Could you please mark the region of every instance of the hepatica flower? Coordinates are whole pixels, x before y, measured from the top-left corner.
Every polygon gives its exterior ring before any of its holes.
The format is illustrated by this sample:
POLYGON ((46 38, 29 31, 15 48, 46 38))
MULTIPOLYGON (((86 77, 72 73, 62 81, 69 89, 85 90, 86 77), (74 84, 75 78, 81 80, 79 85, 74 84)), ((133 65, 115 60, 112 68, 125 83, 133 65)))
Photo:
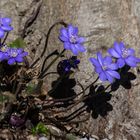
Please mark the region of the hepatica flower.
POLYGON ((60 37, 59 35, 60 40, 64 43, 64 48, 67 50, 71 50, 74 55, 78 55, 79 52, 85 52, 86 50, 83 45, 83 44, 85 41, 85 39, 84 38, 79 36, 78 33, 78 28, 71 25, 67 25, 69 26, 66 28, 61 28, 60 33, 60 37))
POLYGON ((27 56, 29 54, 26 52, 24 52, 22 48, 11 48, 10 50, 9 48, 8 55, 9 55, 8 62, 9 65, 14 64, 16 62, 20 63, 24 61, 23 57, 27 56))
POLYGON ((12 21, 10 18, 6 17, 0 17, 0 38, 3 38, 5 34, 5 32, 9 32, 9 31, 13 30, 13 26, 12 28, 11 25, 10 25, 12 21))
POLYGON ((1 47, 0 50, 0 61, 7 60, 9 65, 11 65, 15 63, 15 62, 20 63, 24 61, 24 59, 23 58, 29 54, 26 52, 21 48, 10 48, 5 45, 1 47))
POLYGON ((117 43, 119 42, 115 42, 114 45, 114 47, 109 49, 108 52, 109 54, 115 58, 117 58, 117 63, 119 67, 120 68, 121 68, 126 64, 131 67, 136 67, 138 62, 140 62, 140 59, 135 56, 135 52, 134 49, 130 48, 126 48, 123 42, 117 43))
POLYGON ((66 73, 71 72, 69 71, 73 68, 74 69, 78 68, 78 65, 80 62, 81 61, 74 56, 73 55, 70 59, 66 59, 61 61, 60 62, 58 65, 57 70, 60 75, 64 73, 66 73))
POLYGON ((103 58, 100 52, 98 52, 97 55, 97 59, 95 58, 90 58, 90 62, 92 63, 95 68, 96 73, 100 74, 99 75, 100 80, 103 81, 110 81, 108 82, 113 83, 114 79, 114 78, 119 79, 120 79, 120 76, 118 72, 114 70, 117 70, 118 68, 117 64, 116 64, 112 62, 112 58, 109 56, 107 56, 103 58))

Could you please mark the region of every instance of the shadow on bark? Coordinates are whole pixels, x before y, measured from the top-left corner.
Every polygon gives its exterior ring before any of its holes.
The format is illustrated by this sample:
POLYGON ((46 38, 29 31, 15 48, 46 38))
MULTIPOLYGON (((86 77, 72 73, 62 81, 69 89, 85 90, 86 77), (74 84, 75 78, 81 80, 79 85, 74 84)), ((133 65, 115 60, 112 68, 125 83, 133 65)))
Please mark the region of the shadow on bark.
POLYGON ((90 89, 89 96, 92 96, 84 101, 86 106, 87 106, 87 112, 93 111, 92 112, 92 116, 94 119, 98 118, 99 115, 103 117, 105 117, 108 113, 108 112, 113 110, 113 106, 108 102, 111 100, 112 95, 110 93, 106 92, 105 93, 105 89, 104 86, 99 86, 97 90, 98 91, 95 91, 96 87, 92 86, 90 89))
POLYGON ((126 65, 127 66, 125 66, 121 69, 120 74, 121 79, 117 80, 116 78, 116 81, 112 84, 111 89, 112 91, 116 91, 120 86, 120 85, 124 87, 126 89, 131 89, 132 85, 131 86, 131 81, 136 79, 136 75, 131 72, 128 72, 130 68, 130 67, 126 65))
POLYGON ((70 105, 71 104, 70 102, 74 99, 72 98, 71 97, 75 97, 76 95, 76 94, 73 88, 76 86, 76 82, 75 79, 72 79, 68 76, 67 76, 63 78, 60 76, 56 81, 52 82, 52 89, 56 89, 52 91, 48 94, 55 99, 62 99, 69 98, 69 97, 72 99, 65 101, 63 101, 63 105, 59 105, 56 107, 62 107, 60 106, 66 107, 70 105))

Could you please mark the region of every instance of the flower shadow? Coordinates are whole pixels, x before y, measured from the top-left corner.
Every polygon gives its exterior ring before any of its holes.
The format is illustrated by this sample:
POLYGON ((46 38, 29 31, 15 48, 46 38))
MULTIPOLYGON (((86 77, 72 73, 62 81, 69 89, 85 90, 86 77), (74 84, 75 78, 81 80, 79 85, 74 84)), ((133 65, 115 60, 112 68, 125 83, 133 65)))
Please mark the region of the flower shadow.
POLYGON ((105 117, 108 113, 108 112, 113 110, 113 106, 108 102, 111 100, 112 95, 110 93, 103 91, 105 90, 104 86, 99 86, 97 90, 95 92, 96 87, 92 86, 91 85, 90 91, 88 96, 90 97, 88 98, 83 102, 85 102, 85 106, 87 106, 87 112, 91 112, 92 110, 92 117, 95 119, 97 119, 99 115, 103 117, 105 117))
POLYGON ((67 76, 63 78, 60 76, 56 81, 52 82, 52 89, 49 93, 49 97, 50 96, 55 99, 60 99, 64 100, 63 99, 71 98, 71 100, 70 99, 65 101, 65 99, 63 102, 63 107, 66 107, 70 105, 71 103, 69 102, 73 100, 76 95, 76 94, 73 88, 76 84, 76 82, 74 78, 69 78, 71 77, 67 76))
POLYGON ((117 78, 116 80, 111 86, 111 91, 116 91, 119 87, 120 85, 124 87, 126 89, 130 89, 132 85, 131 86, 131 81, 135 79, 136 79, 136 75, 131 72, 129 72, 130 67, 126 65, 121 69, 120 70, 120 75, 121 79, 118 80, 117 78))

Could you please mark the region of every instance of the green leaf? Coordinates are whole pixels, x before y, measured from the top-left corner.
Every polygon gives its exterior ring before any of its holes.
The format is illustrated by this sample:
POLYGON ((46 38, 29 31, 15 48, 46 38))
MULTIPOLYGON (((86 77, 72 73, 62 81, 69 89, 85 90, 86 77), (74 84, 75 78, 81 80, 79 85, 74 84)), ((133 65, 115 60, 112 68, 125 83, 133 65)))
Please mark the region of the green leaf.
POLYGON ((9 47, 14 48, 23 48, 27 45, 26 44, 22 38, 18 38, 9 44, 8 45, 9 47))
POLYGON ((42 123, 38 123, 36 127, 32 128, 32 132, 34 135, 37 134, 43 134, 47 135, 48 133, 48 128, 42 123))
POLYGON ((36 133, 36 128, 34 128, 36 127, 32 128, 32 134, 35 135, 36 133))

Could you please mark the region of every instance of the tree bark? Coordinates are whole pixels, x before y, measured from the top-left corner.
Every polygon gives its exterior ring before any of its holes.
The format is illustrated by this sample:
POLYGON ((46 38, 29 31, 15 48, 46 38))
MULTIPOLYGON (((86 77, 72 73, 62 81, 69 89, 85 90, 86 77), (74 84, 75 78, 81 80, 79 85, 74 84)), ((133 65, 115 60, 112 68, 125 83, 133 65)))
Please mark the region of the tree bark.
MULTIPOLYGON (((138 57, 140 57, 140 48, 139 50, 140 42, 140 0, 73 0, 0 0, 0 5, 1 13, 12 18, 13 20, 14 31, 11 32, 7 41, 8 42, 24 34, 24 39, 27 44, 27 49, 30 50, 30 62, 39 56, 42 50, 45 43, 45 35, 53 23, 63 20, 67 23, 71 23, 79 27, 79 31, 82 36, 86 37, 86 41, 85 45, 87 49, 86 53, 79 56, 81 60, 80 67, 80 71, 76 74, 76 78, 80 81, 83 86, 86 86, 94 80, 96 76, 91 65, 88 61, 89 57, 95 56, 96 52, 99 51, 103 52, 105 54, 108 48, 112 46, 113 42, 116 40, 123 40, 127 46, 135 49, 138 57), (23 28, 26 27, 26 30, 23 28)), ((96 135, 101 139, 106 138, 110 140, 140 140, 140 99, 139 95, 140 85, 139 86, 140 78, 137 68, 133 68, 133 73, 137 76, 136 79, 131 81, 131 89, 126 89, 120 85, 119 89, 115 92, 112 92, 112 97, 109 103, 113 106, 113 110, 111 111, 104 117, 99 116, 97 119, 93 119, 92 116, 89 119, 86 124, 84 122, 80 127, 86 131, 92 134, 96 135)), ((64 49, 62 43, 58 40, 59 30, 61 26, 57 26, 52 32, 50 36, 49 45, 46 54, 48 54, 54 50, 58 48, 60 50, 64 49)), ((48 80, 49 84, 52 80, 52 76, 48 80)), ((100 80, 98 83, 101 84, 100 80)), ((53 70, 54 68, 50 69, 53 70)))

